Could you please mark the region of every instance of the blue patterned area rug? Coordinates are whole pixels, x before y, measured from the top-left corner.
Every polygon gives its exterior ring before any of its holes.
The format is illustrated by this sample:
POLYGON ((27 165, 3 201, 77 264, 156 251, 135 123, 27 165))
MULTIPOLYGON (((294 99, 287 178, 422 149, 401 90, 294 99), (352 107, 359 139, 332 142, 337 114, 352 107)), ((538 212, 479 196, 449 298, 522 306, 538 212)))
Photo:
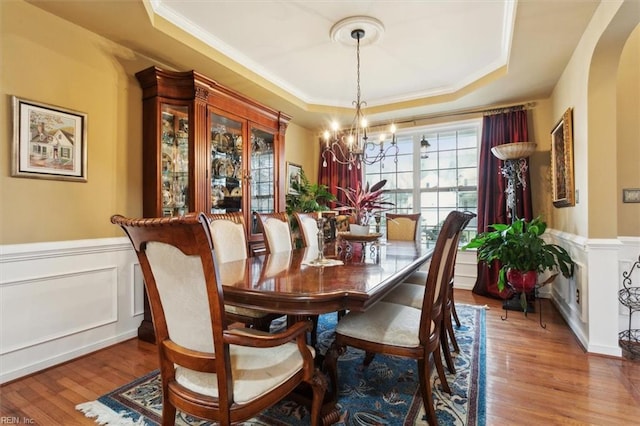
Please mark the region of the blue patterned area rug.
MULTIPOLYGON (((362 367, 363 352, 350 348, 339 359, 339 377, 340 385, 339 406, 341 413, 340 425, 387 425, 391 426, 426 425, 422 401, 418 388, 417 365, 415 360, 377 355, 367 369, 362 367)), ((456 305, 462 326, 455 331, 461 351, 454 358, 457 374, 446 374, 453 394, 443 393, 437 373, 433 374, 433 392, 439 425, 474 425, 483 426, 485 422, 485 308, 466 305, 456 305)), ((159 372, 155 371, 90 402, 75 407, 102 425, 157 425, 161 423, 161 411, 162 403, 159 372)), ((248 426, 276 425, 281 426, 300 426, 310 424, 307 408, 292 401, 286 400, 241 425, 248 426)), ((333 340, 336 314, 329 314, 320 316, 318 341, 320 352, 324 353, 333 340)), ((178 412, 176 425, 205 426, 214 424, 178 412)))

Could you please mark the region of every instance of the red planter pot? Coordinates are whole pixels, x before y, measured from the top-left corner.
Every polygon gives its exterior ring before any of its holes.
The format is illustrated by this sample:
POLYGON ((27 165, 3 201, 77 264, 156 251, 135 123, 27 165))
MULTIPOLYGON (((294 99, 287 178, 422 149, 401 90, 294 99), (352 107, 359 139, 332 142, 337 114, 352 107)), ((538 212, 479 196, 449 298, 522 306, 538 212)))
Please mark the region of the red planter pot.
POLYGON ((537 283, 537 271, 528 271, 524 272, 517 270, 513 269, 509 269, 506 274, 506 278, 509 283, 517 292, 529 292, 534 289, 534 288, 537 283))

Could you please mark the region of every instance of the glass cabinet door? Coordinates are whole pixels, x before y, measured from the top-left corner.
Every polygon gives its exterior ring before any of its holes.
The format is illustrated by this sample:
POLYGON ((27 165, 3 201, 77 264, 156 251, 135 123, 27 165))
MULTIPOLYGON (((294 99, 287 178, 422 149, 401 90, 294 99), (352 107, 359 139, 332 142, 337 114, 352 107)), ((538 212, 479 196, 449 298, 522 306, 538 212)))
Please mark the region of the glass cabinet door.
POLYGON ((211 159, 211 213, 225 213, 242 211, 243 183, 242 151, 243 147, 243 123, 211 112, 210 117, 211 129, 210 133, 211 159))
MULTIPOLYGON (((252 212, 269 213, 275 211, 275 169, 274 165, 275 157, 274 143, 275 139, 274 134, 257 128, 251 128, 250 137, 250 150, 249 154, 251 179, 250 180, 250 207, 252 212)), ((251 233, 254 234, 259 232, 256 221, 252 219, 252 226, 251 233)))
POLYGON ((161 149, 162 161, 161 165, 162 183, 162 216, 177 216, 182 215, 189 210, 188 190, 189 156, 189 136, 188 107, 162 104, 161 109, 162 120, 161 127, 161 149))

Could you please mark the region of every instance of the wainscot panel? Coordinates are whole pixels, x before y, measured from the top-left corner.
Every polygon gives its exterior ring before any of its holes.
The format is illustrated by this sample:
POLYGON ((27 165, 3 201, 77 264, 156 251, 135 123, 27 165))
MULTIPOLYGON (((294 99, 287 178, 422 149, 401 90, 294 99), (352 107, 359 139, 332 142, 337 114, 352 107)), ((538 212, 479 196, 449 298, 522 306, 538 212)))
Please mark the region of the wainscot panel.
POLYGON ((0 384, 134 337, 142 318, 143 282, 135 254, 126 238, 101 239, 0 246, 0 335, 0 384))

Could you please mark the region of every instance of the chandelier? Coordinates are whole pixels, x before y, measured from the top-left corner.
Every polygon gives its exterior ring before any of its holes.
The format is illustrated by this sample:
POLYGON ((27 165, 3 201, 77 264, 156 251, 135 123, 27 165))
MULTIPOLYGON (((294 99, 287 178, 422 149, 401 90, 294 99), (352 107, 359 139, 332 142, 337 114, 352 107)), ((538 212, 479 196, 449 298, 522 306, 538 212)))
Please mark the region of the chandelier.
MULTIPOLYGON (((351 30, 350 37, 356 40, 357 80, 356 100, 352 103, 355 108, 355 115, 349 129, 341 131, 338 122, 333 122, 330 130, 326 130, 323 135, 324 141, 322 151, 323 167, 328 167, 328 161, 336 162, 348 166, 349 171, 354 167, 360 169, 362 164, 370 165, 382 161, 388 156, 394 155, 394 162, 397 163, 398 148, 396 138, 396 127, 392 124, 390 128, 391 142, 385 143, 385 135, 381 134, 377 141, 370 141, 367 132, 368 123, 364 113, 366 102, 361 100, 360 75, 360 42, 365 36, 364 25, 351 30)), ((336 24, 332 30, 332 36, 346 26, 364 18, 367 25, 373 24, 378 31, 383 29, 382 24, 373 18, 364 17, 346 18, 336 24)))

